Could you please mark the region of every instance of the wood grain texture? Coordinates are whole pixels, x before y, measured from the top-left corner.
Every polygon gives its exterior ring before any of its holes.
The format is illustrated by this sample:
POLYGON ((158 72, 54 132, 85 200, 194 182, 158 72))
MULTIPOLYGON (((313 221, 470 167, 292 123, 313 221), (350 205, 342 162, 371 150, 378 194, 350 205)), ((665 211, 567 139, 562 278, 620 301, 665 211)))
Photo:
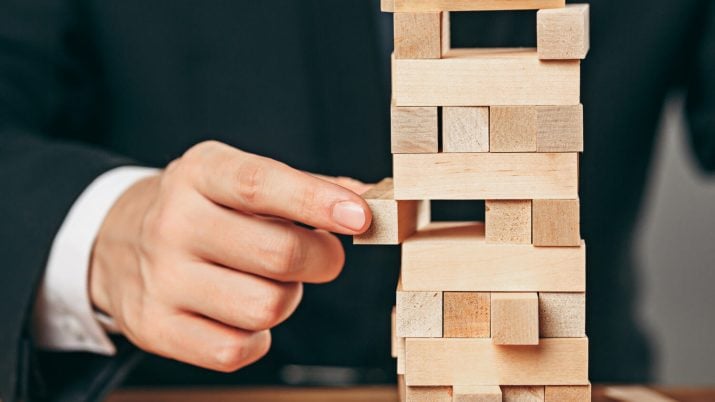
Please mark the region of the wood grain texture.
POLYGON ((401 281, 403 290, 418 291, 433 290, 437 291, 526 292, 585 292, 585 244, 577 248, 540 248, 529 245, 487 244, 484 237, 484 224, 477 222, 442 222, 429 224, 403 243, 401 281))
POLYGON ((489 126, 490 146, 490 152, 536 152, 537 148, 537 112, 536 107, 530 106, 492 106, 490 109, 489 126))
POLYGON ((443 336, 453 338, 489 338, 491 335, 490 328, 491 324, 490 320, 490 294, 485 292, 444 292, 443 297, 443 336))
POLYGON ((533 244, 536 246, 559 246, 563 247, 572 246, 577 246, 581 244, 580 227, 580 207, 578 199, 558 200, 550 200, 534 199, 532 203, 533 237, 533 244))
POLYGON ((497 345, 538 345, 539 341, 539 321, 538 298, 537 293, 491 293, 491 333, 493 343, 497 345))
POLYGON ((545 402, 545 387, 541 386, 502 386, 503 398, 503 402, 545 402))
POLYGON ((442 54, 441 46, 442 42, 441 33, 442 35, 442 17, 441 12, 433 12, 407 13, 399 12, 394 14, 394 54, 396 59, 439 59, 442 54))
POLYGON ((436 292, 432 291, 424 292, 411 292, 398 290, 396 296, 396 333, 398 338, 413 337, 442 337, 443 310, 442 292, 436 292))
POLYGON ((532 244, 532 204, 531 200, 487 200, 485 203, 485 234, 487 243, 516 244, 532 244))
POLYGON ((396 323, 396 308, 394 305, 391 311, 391 357, 397 358, 397 346, 396 323))
POLYGON ((586 302, 585 293, 554 293, 542 292, 538 294, 539 300, 539 332, 541 338, 558 338, 581 337, 586 336, 585 329, 586 313, 586 302))
POLYGON ((564 7, 565 0, 382 0, 381 5, 382 11, 389 12, 414 12, 437 11, 476 11, 517 10, 542 9, 564 7))
POLYGON ((374 186, 363 195, 372 212, 372 222, 367 231, 362 234, 353 237, 354 244, 368 244, 373 245, 377 244, 390 245, 400 244, 403 240, 428 223, 430 219, 430 207, 428 201, 394 201, 393 183, 392 179, 386 178, 374 186))
POLYGON ((537 115, 536 138, 536 152, 583 152, 583 105, 560 106, 539 106, 535 107, 537 115))
POLYGON ((424 200, 441 199, 446 200, 469 199, 495 200, 522 199, 573 199, 578 197, 578 153, 440 153, 438 154, 397 154, 393 156, 394 190, 395 198, 399 200, 424 200))
POLYGON ((447 387, 443 386, 437 387, 422 387, 406 386, 406 402, 452 402, 452 387, 447 387))
POLYGON ((515 105, 574 105, 579 103, 580 89, 580 62, 576 60, 540 61, 534 49, 461 49, 452 49, 443 55, 442 59, 436 60, 429 59, 415 60, 393 59, 393 93, 397 106, 470 106, 515 105))
POLYGON ((449 11, 442 12, 441 35, 441 47, 442 55, 446 54, 451 48, 451 15, 449 11))
POLYGON ((587 385, 585 386, 545 386, 545 402, 591 402, 591 385, 587 385))
POLYGON ((439 144, 438 107, 398 107, 393 105, 391 108, 391 150, 393 154, 404 153, 434 153, 438 152, 439 144))
POLYGON ((552 60, 567 59, 585 59, 589 49, 589 4, 569 4, 565 8, 544 10, 538 10, 537 15, 537 46, 539 58, 552 60))
POLYGON ((491 386, 479 386, 457 385, 453 387, 453 402, 502 402, 502 392, 500 387, 495 385, 491 386))
POLYGON ((530 346, 508 347, 493 344, 490 339, 437 338, 408 338, 406 342, 406 383, 411 386, 456 385, 530 385, 534 384, 551 385, 588 385, 588 342, 587 338, 542 339, 539 345, 530 346))
POLYGON ((490 142, 489 107, 444 107, 442 110, 442 145, 443 152, 489 152, 490 142))
POLYGON ((627 402, 675 402, 676 400, 646 387, 642 386, 610 386, 605 389, 604 395, 610 399, 608 400, 627 402))

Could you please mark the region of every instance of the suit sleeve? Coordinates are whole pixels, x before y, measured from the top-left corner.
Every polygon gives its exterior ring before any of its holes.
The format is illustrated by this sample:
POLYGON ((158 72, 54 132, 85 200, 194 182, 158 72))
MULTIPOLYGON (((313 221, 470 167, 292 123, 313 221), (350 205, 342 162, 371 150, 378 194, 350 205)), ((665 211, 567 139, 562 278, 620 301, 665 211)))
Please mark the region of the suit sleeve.
POLYGON ((692 65, 688 75, 688 93, 686 107, 687 118, 690 130, 690 138, 692 149, 701 168, 709 172, 715 172, 715 1, 702 1, 704 23, 695 25, 702 27, 692 65))
POLYGON ((95 178, 105 171, 132 162, 83 143, 60 140, 62 130, 72 118, 63 113, 68 102, 73 102, 72 95, 81 76, 77 70, 76 50, 69 49, 66 43, 75 26, 73 6, 75 2, 67 0, 5 0, 0 3, 0 317, 3 327, 0 333, 0 400, 14 401, 27 379, 26 357, 23 351, 28 339, 28 323, 37 286, 40 282, 53 239, 74 201, 95 178))

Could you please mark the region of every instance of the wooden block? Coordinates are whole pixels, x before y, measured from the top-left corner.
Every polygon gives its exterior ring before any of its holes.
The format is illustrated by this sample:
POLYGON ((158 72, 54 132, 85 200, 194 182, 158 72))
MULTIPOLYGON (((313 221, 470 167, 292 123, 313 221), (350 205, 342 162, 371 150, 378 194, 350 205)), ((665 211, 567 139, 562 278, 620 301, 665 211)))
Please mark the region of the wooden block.
POLYGON ((393 156, 394 190, 395 200, 426 200, 437 199, 448 200, 467 199, 498 200, 531 199, 574 199, 578 197, 578 154, 570 153, 441 153, 437 154, 397 154, 393 156))
POLYGON ((643 386, 610 386, 605 389, 604 395, 610 400, 628 402, 675 402, 676 400, 643 386))
POLYGON ((451 17, 449 11, 442 12, 441 35, 441 47, 442 55, 446 54, 451 48, 451 17))
POLYGON ((536 152, 583 152, 583 105, 579 105, 561 106, 539 106, 535 107, 537 115, 536 138, 536 152))
POLYGON ((588 338, 542 339, 539 345, 530 346, 508 347, 493 344, 490 339, 472 338, 408 338, 406 342, 406 365, 405 382, 410 386, 461 385, 530 385, 534 384, 553 385, 588 385, 588 338))
POLYGON ((442 110, 442 119, 443 127, 442 134, 443 152, 489 152, 490 141, 489 124, 489 107, 444 107, 442 110))
POLYGON ((394 305, 391 312, 391 357, 396 358, 397 358, 397 339, 398 339, 396 335, 396 308, 394 305))
POLYGON ((531 244, 532 228, 532 205, 531 200, 487 200, 485 203, 485 234, 487 243, 526 244, 531 244))
POLYGON ((481 292, 444 292, 443 297, 444 312, 443 321, 443 336, 457 338, 490 338, 490 293, 481 292))
POLYGON ((406 402, 452 402, 452 387, 420 387, 406 386, 406 402))
POLYGON ((489 126, 490 134, 490 152, 535 152, 537 149, 537 114, 536 107, 530 106, 492 106, 490 109, 489 126))
POLYGON ((405 374, 405 338, 399 336, 397 339, 397 374, 405 374))
POLYGON ((497 345, 538 345, 539 341, 539 320, 538 297, 536 293, 491 293, 491 329, 492 341, 497 345))
POLYGON ((538 294, 539 300, 539 333, 541 338, 558 338, 581 337, 585 337, 586 305, 585 293, 549 293, 543 292, 538 294))
POLYGON ((393 59, 393 92, 397 106, 474 106, 497 105, 574 105, 579 103, 580 89, 580 60, 539 61, 536 50, 531 49, 459 49, 447 51, 441 59, 393 59))
POLYGON ((393 154, 406 153, 436 153, 439 149, 439 138, 438 115, 437 107, 399 107, 392 105, 391 110, 391 150, 393 154))
POLYGON ((354 244, 400 244, 404 239, 429 222, 430 218, 429 201, 398 201, 394 200, 392 179, 387 178, 374 186, 363 195, 372 212, 372 223, 365 233, 353 237, 354 244))
POLYGON ((480 386, 458 385, 453 387, 453 402, 502 402, 502 392, 500 387, 495 385, 489 386, 480 386))
POLYGON ((442 337, 442 323, 443 309, 442 292, 436 292, 432 291, 424 292, 409 292, 398 290, 396 296, 397 301, 396 306, 396 332, 398 337, 442 337))
POLYGON ((587 385, 585 386, 545 386, 545 402, 591 402, 591 385, 587 385))
POLYGON ((543 152, 583 152, 583 105, 544 106, 495 106, 490 108, 490 152, 526 152, 530 151, 543 152))
POLYGON ((579 199, 559 200, 550 200, 534 199, 532 205, 533 233, 533 244, 536 246, 577 246, 581 244, 579 203, 579 199))
POLYGON ((506 386, 502 387, 503 397, 503 402, 545 402, 545 386, 506 386))
POLYGON ((546 9, 551 8, 564 7, 565 0, 481 0, 475 1, 471 0, 382 0, 381 10, 387 12, 414 12, 437 11, 480 11, 546 9))
POLYGON ((545 10, 538 10, 537 15, 537 46, 540 59, 584 59, 589 49, 589 4, 569 4, 565 8, 545 10))
POLYGON ((487 244, 484 237, 484 224, 477 222, 441 222, 430 224, 405 241, 402 246, 401 284, 404 291, 434 291, 521 292, 585 292, 585 244, 578 248, 540 248, 529 245, 487 244))
POLYGON ((438 59, 442 56, 441 45, 441 34, 442 30, 441 26, 442 18, 441 12, 407 13, 398 12, 394 14, 394 55, 396 59, 438 59))
POLYGON ((404 375, 398 373, 397 377, 398 393, 398 397, 400 402, 406 402, 406 387, 404 379, 404 375))

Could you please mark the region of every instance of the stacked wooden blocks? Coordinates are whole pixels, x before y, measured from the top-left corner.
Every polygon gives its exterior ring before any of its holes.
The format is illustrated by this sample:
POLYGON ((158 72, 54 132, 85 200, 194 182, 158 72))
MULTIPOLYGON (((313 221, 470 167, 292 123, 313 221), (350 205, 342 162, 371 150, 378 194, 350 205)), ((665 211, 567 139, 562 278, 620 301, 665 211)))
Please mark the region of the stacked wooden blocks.
POLYGON ((583 110, 580 100, 580 62, 588 51, 588 4, 565 5, 564 0, 383 0, 382 9, 394 13, 395 45, 393 60, 392 144, 394 179, 386 179, 365 195, 373 211, 373 225, 367 233, 354 239, 359 244, 402 244, 402 263, 393 318, 393 347, 403 401, 589 401, 591 392, 588 376, 588 340, 585 333, 585 246, 579 231, 578 157, 583 148, 583 110), (537 9, 537 49, 450 49, 449 12, 509 9, 537 9), (429 205, 430 200, 485 200, 485 222, 430 222, 429 205))

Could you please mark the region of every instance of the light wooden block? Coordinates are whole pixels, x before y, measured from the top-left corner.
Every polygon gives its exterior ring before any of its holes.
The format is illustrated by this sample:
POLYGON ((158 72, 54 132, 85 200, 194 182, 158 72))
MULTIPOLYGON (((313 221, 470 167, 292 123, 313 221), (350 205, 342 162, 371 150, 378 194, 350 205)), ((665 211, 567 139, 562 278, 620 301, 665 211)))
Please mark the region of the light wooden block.
POLYGON ((531 200, 487 200, 485 203, 485 234, 487 243, 526 244, 531 244, 532 240, 532 204, 531 200))
POLYGON ((587 385, 585 386, 545 386, 545 402, 591 402, 591 385, 587 385))
POLYGON ((405 339, 407 338, 398 337, 396 346, 397 350, 397 374, 405 374, 405 339))
POLYGON ((446 54, 451 48, 451 16, 449 11, 442 12, 441 35, 441 41, 442 39, 441 47, 442 55, 446 54))
POLYGON ((400 402, 406 402, 406 387, 404 379, 404 375, 398 373, 397 378, 398 394, 398 398, 400 402))
POLYGON ((395 201, 394 196, 392 179, 387 178, 374 186, 363 195, 372 212, 372 222, 367 231, 362 234, 353 237, 354 244, 378 244, 393 245, 400 244, 404 239, 429 222, 430 218, 430 209, 428 201, 395 201))
POLYGON ((393 58, 393 94, 397 106, 474 106, 497 105, 574 105, 579 103, 580 91, 580 60, 540 61, 535 49, 463 49, 459 48, 446 52, 441 59, 401 59, 393 58))
POLYGON ((438 154, 397 154, 393 156, 394 190, 395 198, 399 200, 423 200, 440 199, 445 200, 472 199, 493 200, 528 199, 575 199, 578 195, 578 153, 440 153, 438 154))
POLYGON ((579 104, 577 105, 563 106, 539 106, 535 107, 537 115, 536 138, 536 152, 583 152, 583 105, 579 104))
POLYGON ((539 320, 538 297, 536 293, 491 293, 491 331, 492 341, 497 345, 538 345, 539 341, 539 320))
POLYGON ((539 333, 541 338, 557 338, 580 337, 586 336, 585 329, 586 313, 586 302, 585 293, 549 293, 543 292, 538 294, 539 300, 539 333))
POLYGON ((536 107, 530 106, 492 106, 490 109, 489 126, 490 146, 490 152, 536 152, 537 148, 537 114, 536 107))
POLYGON ((489 386, 483 386, 457 385, 453 387, 453 402, 502 402, 502 392, 500 387, 495 385, 489 386))
POLYGON ((452 387, 441 386, 435 387, 422 387, 406 386, 406 402, 452 402, 452 387))
POLYGON ((589 4, 569 4, 565 8, 545 10, 538 10, 537 15, 537 45, 539 57, 543 59, 584 59, 589 49, 589 4))
POLYGON ((444 312, 443 321, 443 336, 453 338, 489 338, 491 333, 490 330, 490 293, 481 292, 444 292, 443 297, 444 312))
POLYGON ((479 222, 436 222, 428 225, 406 240, 402 246, 401 286, 404 291, 430 291, 523 292, 585 292, 585 244, 577 248, 542 248, 529 245, 487 244, 484 237, 484 225, 479 222))
POLYGON ((437 11, 485 11, 508 10, 534 10, 552 8, 564 7, 565 0, 481 0, 477 1, 465 0, 381 0, 381 10, 385 12, 414 12, 437 11))
POLYGON ((588 338, 542 339, 539 345, 530 346, 508 347, 493 344, 490 339, 440 338, 408 338, 406 342, 406 371, 405 378, 407 385, 414 386, 457 385, 588 385, 588 338))
POLYGON ((439 149, 439 137, 438 114, 437 107, 398 107, 393 105, 391 108, 391 150, 393 154, 404 153, 436 153, 439 149))
POLYGON ((579 199, 558 200, 552 199, 553 200, 534 199, 532 205, 533 235, 533 244, 536 246, 559 246, 563 247, 572 246, 576 246, 581 245, 579 199))
POLYGON ((397 345, 396 324, 396 308, 394 305, 391 311, 391 357, 397 358, 397 345))
POLYGON ((442 292, 410 292, 398 290, 396 296, 396 331, 397 337, 442 337, 442 323, 443 309, 442 292))
POLYGON ((490 140, 489 111, 489 107, 444 107, 442 110, 442 125, 443 123, 442 136, 443 152, 489 152, 490 140))
POLYGON ((604 396, 613 401, 630 402, 676 402, 676 399, 671 398, 655 391, 644 386, 610 386, 605 389, 604 396))
POLYGON ((503 397, 503 402, 545 402, 545 386, 506 386, 502 387, 503 397))
POLYGON ((394 14, 394 54, 396 59, 439 59, 442 54, 441 46, 442 40, 441 36, 442 30, 441 26, 442 18, 441 12, 404 13, 399 12, 394 14))

